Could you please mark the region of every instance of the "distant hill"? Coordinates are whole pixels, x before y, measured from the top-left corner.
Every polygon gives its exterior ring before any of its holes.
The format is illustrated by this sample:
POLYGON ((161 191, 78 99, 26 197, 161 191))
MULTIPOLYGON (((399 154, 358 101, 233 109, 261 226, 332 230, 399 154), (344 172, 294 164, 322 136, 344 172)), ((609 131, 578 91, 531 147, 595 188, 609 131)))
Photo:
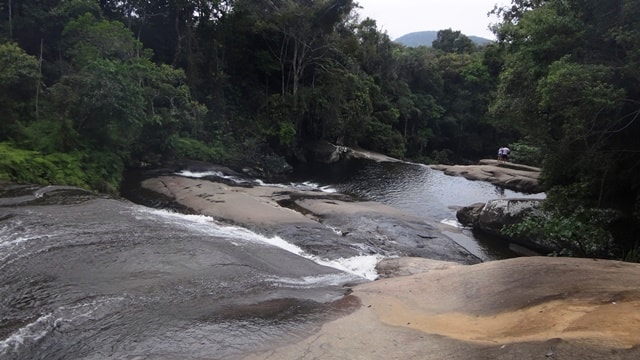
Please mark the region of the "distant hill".
MULTIPOLYGON (((393 41, 404 45, 410 47, 424 46, 431 47, 433 41, 437 39, 438 31, 420 31, 406 34, 393 41)), ((485 45, 492 42, 492 40, 476 36, 468 36, 472 41, 478 45, 485 45)))

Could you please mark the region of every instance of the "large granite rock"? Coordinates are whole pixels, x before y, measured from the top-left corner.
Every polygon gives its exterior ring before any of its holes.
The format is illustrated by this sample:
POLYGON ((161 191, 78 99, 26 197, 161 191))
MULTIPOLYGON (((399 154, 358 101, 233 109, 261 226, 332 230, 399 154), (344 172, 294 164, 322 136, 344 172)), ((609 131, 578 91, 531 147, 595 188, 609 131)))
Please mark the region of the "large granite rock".
POLYGON ((542 214, 541 206, 543 200, 539 199, 496 199, 482 203, 478 203, 459 209, 456 214, 458 221, 464 225, 510 242, 515 243, 537 252, 547 253, 551 250, 533 239, 517 237, 509 237, 502 232, 503 227, 516 224, 523 221, 529 216, 542 214))
POLYGON ((479 259, 440 231, 435 224, 426 219, 410 215, 390 206, 375 202, 357 200, 342 194, 297 189, 293 187, 265 185, 239 186, 219 182, 212 177, 200 178, 188 178, 174 175, 152 177, 141 182, 142 189, 177 204, 174 208, 181 208, 188 212, 205 215, 224 222, 242 226, 268 236, 277 236, 300 247, 307 253, 327 259, 349 258, 359 255, 403 256, 418 257, 469 264, 479 263, 479 259))
POLYGON ((498 186, 508 189, 525 193, 539 193, 545 191, 539 181, 540 169, 538 168, 514 163, 500 162, 490 159, 479 160, 481 161, 476 165, 433 165, 432 169, 443 171, 445 174, 453 176, 462 176, 470 180, 475 180, 486 181, 498 186))
POLYGON ((522 257, 468 266, 413 259, 389 264, 392 273, 407 265, 406 271, 415 275, 383 279, 356 286, 351 296, 362 305, 355 312, 323 325, 317 332, 302 339, 294 337, 288 343, 247 355, 244 359, 268 360, 305 359, 416 359, 434 360, 449 359, 466 360, 489 359, 515 360, 536 359, 598 359, 638 360, 640 356, 640 265, 602 260, 544 257, 522 257))

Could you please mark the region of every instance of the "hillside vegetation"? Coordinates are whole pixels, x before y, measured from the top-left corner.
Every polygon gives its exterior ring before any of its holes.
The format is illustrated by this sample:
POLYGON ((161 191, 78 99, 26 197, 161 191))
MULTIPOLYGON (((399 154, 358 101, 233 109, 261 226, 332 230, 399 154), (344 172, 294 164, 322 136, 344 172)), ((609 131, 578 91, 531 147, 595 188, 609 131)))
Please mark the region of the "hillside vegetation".
MULTIPOLYGON (((432 46, 433 41, 437 40, 439 31, 421 31, 417 32, 412 32, 401 36, 395 39, 394 42, 410 47, 426 46, 428 47, 432 46)), ((469 36, 461 34, 461 36, 465 36, 469 38, 474 44, 478 46, 482 46, 490 44, 492 40, 476 36, 470 35, 469 36)))

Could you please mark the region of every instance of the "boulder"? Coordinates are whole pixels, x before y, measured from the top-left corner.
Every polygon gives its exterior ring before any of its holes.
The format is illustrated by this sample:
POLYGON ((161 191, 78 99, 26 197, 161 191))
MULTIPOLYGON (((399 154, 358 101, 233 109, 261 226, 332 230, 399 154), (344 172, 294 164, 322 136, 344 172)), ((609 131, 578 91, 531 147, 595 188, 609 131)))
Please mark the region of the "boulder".
POLYGON ((478 203, 459 209, 456 215, 459 222, 474 229, 519 245, 537 252, 547 253, 551 250, 532 239, 527 239, 515 237, 509 237, 502 233, 503 226, 513 225, 523 221, 529 216, 542 214, 541 206, 543 199, 496 199, 482 203, 478 203))
POLYGON ((456 216, 459 222, 465 226, 473 228, 476 228, 479 220, 480 214, 486 203, 476 203, 469 206, 462 207, 456 212, 456 216))
POLYGON ((499 235, 504 226, 516 224, 522 221, 528 217, 535 214, 539 215, 543 214, 540 209, 543 200, 539 199, 494 199, 486 202, 479 214, 478 221, 478 226, 484 231, 491 234, 499 235))

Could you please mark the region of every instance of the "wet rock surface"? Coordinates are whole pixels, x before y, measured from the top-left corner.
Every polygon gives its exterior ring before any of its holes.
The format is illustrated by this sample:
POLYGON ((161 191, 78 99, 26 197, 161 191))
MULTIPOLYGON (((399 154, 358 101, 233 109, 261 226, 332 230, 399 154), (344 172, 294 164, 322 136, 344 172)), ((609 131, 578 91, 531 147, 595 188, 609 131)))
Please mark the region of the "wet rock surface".
POLYGON ((471 264, 481 262, 478 258, 444 235, 427 220, 408 215, 388 206, 374 202, 358 201, 345 195, 325 193, 314 191, 300 191, 269 186, 234 186, 212 181, 212 179, 195 179, 176 176, 161 176, 143 180, 142 187, 162 196, 195 213, 211 216, 217 219, 243 226, 267 235, 279 236, 313 254, 329 258, 351 257, 360 254, 378 254, 382 256, 413 256, 471 264))
MULTIPOLYGON (((223 358, 275 359, 639 359, 640 350, 640 265, 605 260, 530 257, 468 265, 477 262, 465 252, 455 255, 455 244, 448 242, 430 222, 407 215, 377 203, 355 201, 345 196, 251 185, 233 186, 231 182, 184 178, 166 173, 158 173, 143 181, 145 191, 136 190, 150 201, 174 205, 192 213, 203 214, 275 235, 291 238, 307 250, 330 257, 348 256, 360 252, 375 251, 402 256, 381 261, 377 267, 382 279, 353 286, 353 293, 327 304, 342 316, 313 331, 297 332, 282 343, 265 336, 268 349, 223 358)), ((188 271, 182 264, 194 262, 193 255, 197 253, 208 276, 195 276, 193 288, 203 292, 202 302, 184 301, 184 278, 175 277, 175 296, 157 311, 157 304, 132 308, 128 303, 114 310, 120 320, 135 317, 143 310, 150 312, 131 333, 136 335, 151 322, 159 328, 166 327, 166 313, 178 307, 178 315, 188 314, 198 325, 218 316, 229 316, 233 319, 258 318, 281 324, 280 314, 290 312, 295 322, 299 313, 313 312, 320 304, 283 296, 300 293, 298 289, 257 297, 253 289, 212 312, 209 288, 200 289, 200 282, 222 274, 230 279, 224 282, 236 287, 239 268, 247 274, 245 282, 258 282, 248 267, 230 266, 226 256, 220 255, 220 264, 212 262, 209 236, 196 237, 174 233, 163 242, 171 254, 180 248, 185 260, 172 262, 157 280, 167 282, 167 274, 188 271)), ((39 266, 51 266, 43 274, 60 273, 62 279, 122 272, 122 256, 132 258, 131 264, 167 265, 162 261, 140 261, 141 256, 150 257, 162 244, 158 240, 173 228, 162 229, 155 223, 148 229, 158 233, 139 245, 141 237, 130 234, 142 220, 135 219, 136 226, 124 224, 122 205, 109 203, 115 208, 105 216, 105 205, 95 206, 90 224, 104 227, 105 248, 88 243, 91 251, 79 254, 80 246, 70 246, 68 251, 82 261, 80 267, 66 269, 73 261, 61 261, 59 254, 51 251, 37 252, 43 258, 22 256, 29 263, 15 269, 16 279, 39 266), (128 251, 111 253, 116 240, 128 251), (118 226, 124 235, 114 240, 118 226), (96 262, 105 269, 96 271, 96 262)), ((189 343, 229 332, 229 327, 205 328, 198 338, 184 332, 184 316, 180 316, 175 332, 166 331, 164 339, 172 340, 163 350, 174 358, 187 354, 192 358, 221 358, 213 345, 194 354, 195 345, 189 343)), ((139 272, 135 267, 109 281, 111 287, 127 286, 127 293, 141 291, 136 282, 146 281, 147 272, 139 272)), ((115 341, 104 348, 122 346, 122 327, 106 325, 87 335, 86 344, 95 344, 94 335, 111 332, 115 341)), ((278 274, 290 272, 292 262, 307 263, 293 255, 273 266, 278 274)), ((150 342, 137 353, 145 357, 163 345, 150 335, 140 340, 150 342)), ((37 197, 27 189, 18 192, 12 201, 26 203, 37 197)), ((232 337, 242 339, 265 330, 262 324, 232 337)), ((128 346, 140 346, 134 337, 118 354, 131 356, 128 346)), ((95 294, 93 277, 81 282, 95 294)), ((64 332, 56 330, 50 346, 55 346, 64 332)), ((69 223, 78 215, 56 211, 54 215, 65 215, 69 223)), ((13 205, 5 204, 8 211, 0 215, 12 219, 13 205)), ((23 286, 18 285, 6 293, 19 294, 23 286)), ((77 336, 67 335, 70 344, 76 344, 77 336)), ((225 241, 228 251, 241 251, 225 241)), ((261 249, 254 254, 263 260, 265 250, 261 249)), ((69 294, 74 292, 56 290, 52 295, 69 294)), ((85 195, 81 192, 74 198, 81 203, 85 195)), ((82 232, 77 241, 86 241, 86 232, 82 232)), ((164 289, 153 294, 155 298, 168 292, 164 289)), ((50 246, 52 239, 47 237, 42 246, 50 246)), ((95 317, 86 322, 93 329, 95 317)))
POLYGON ((277 341, 311 333, 322 322, 351 311, 357 302, 344 302, 350 286, 367 279, 316 262, 275 245, 263 236, 241 228, 219 224, 203 217, 135 205, 128 201, 101 196, 76 188, 50 186, 0 185, 0 345, 0 359, 106 359, 145 358, 168 359, 227 359, 277 341))

